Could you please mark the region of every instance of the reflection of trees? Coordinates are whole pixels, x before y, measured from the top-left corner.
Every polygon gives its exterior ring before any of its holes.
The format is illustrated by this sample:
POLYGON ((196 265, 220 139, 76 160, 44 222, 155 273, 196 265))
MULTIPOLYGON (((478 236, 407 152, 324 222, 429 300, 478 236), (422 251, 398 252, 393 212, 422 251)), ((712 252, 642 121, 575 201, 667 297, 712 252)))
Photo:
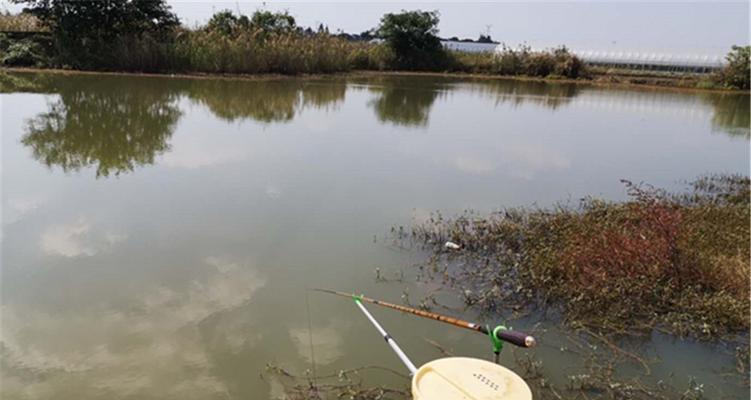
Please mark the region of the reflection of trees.
POLYGON ((92 75, 71 75, 13 73, 0 75, 0 88, 12 92, 56 93, 60 98, 48 104, 48 110, 29 121, 21 143, 31 148, 34 157, 49 167, 57 166, 66 171, 75 171, 88 166, 96 167, 97 177, 131 171, 138 166, 153 164, 156 156, 170 149, 168 141, 181 114, 176 100, 184 94, 204 105, 218 117, 229 121, 246 118, 267 123, 289 121, 302 109, 308 107, 322 108, 343 101, 346 90, 345 82, 337 80, 312 81, 287 79, 262 81, 246 81, 214 79, 174 79, 92 75))
POLYGON ((27 92, 39 92, 44 86, 44 82, 48 81, 47 75, 38 74, 34 75, 25 74, 21 75, 10 73, 0 71, 0 93, 27 92))
POLYGON ((428 123, 430 109, 439 95, 458 88, 462 88, 489 97, 498 104, 507 102, 518 105, 528 102, 555 109, 569 101, 579 93, 579 86, 572 84, 551 84, 547 83, 489 79, 483 80, 473 80, 438 77, 386 77, 354 82, 368 84, 370 90, 380 94, 372 103, 379 120, 402 125, 424 126, 428 123))
POLYGON ((425 126, 428 122, 430 109, 439 94, 447 88, 444 82, 431 78, 399 77, 389 77, 369 82, 373 85, 368 89, 380 93, 378 97, 371 103, 379 120, 383 122, 390 122, 398 125, 413 126, 425 126))
POLYGON ((530 103, 550 108, 554 110, 570 101, 580 93, 580 86, 576 84, 564 83, 550 83, 530 81, 502 80, 487 80, 482 82, 477 82, 471 85, 470 89, 487 95, 495 99, 496 104, 509 103, 518 106, 526 103, 530 103))
POLYGON ((157 79, 124 79, 120 77, 88 76, 64 76, 51 81, 51 86, 46 85, 41 89, 58 93, 60 98, 49 104, 49 109, 28 122, 26 135, 22 139, 23 144, 30 147, 35 158, 50 167, 59 166, 65 171, 74 171, 84 167, 95 166, 97 177, 131 171, 137 166, 152 164, 156 156, 169 148, 167 142, 180 115, 174 94, 157 79))
POLYGON ((751 105, 751 96, 743 94, 732 94, 706 93, 701 97, 710 104, 713 108, 712 127, 729 135, 740 137, 751 137, 751 115, 748 110, 751 105))
MULTIPOLYGON (((177 99, 183 95, 206 107, 218 117, 230 121, 249 119, 266 123, 290 121, 306 107, 327 108, 344 100, 348 83, 363 84, 377 96, 370 103, 380 121, 407 126, 427 126, 431 108, 438 97, 458 88, 471 91, 504 103, 521 104, 527 102, 555 109, 579 95, 582 86, 506 80, 473 80, 420 76, 395 76, 345 80, 335 79, 302 80, 294 79, 263 80, 197 79, 174 79, 119 76, 46 74, 3 72, 0 76, 0 92, 58 93, 60 98, 51 102, 48 110, 29 121, 22 142, 31 149, 35 158, 50 167, 57 166, 66 171, 92 166, 96 168, 97 176, 117 175, 154 162, 156 156, 168 150, 168 142, 180 114, 177 99)), ((690 103, 705 102, 713 107, 712 127, 730 135, 749 137, 749 95, 707 93, 696 96, 663 93, 646 95, 642 92, 602 90, 594 90, 596 100, 610 101, 614 99, 633 106, 654 108, 666 102, 685 101, 690 103)))
POLYGON ((284 79, 280 80, 254 81, 221 80, 196 80, 190 83, 189 96, 196 101, 207 106, 214 114, 223 119, 230 121, 245 118, 267 123, 291 121, 299 110, 312 106, 318 108, 324 107, 342 101, 345 95, 346 87, 345 83, 340 81, 311 81, 284 79))

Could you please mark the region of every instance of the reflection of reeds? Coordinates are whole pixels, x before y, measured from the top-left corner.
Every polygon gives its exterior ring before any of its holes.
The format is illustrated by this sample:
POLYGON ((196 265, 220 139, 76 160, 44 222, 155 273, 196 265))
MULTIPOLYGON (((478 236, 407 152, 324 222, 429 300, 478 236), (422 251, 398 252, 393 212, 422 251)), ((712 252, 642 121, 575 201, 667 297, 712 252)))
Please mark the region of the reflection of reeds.
POLYGON ((192 80, 188 89, 188 96, 198 102, 205 105, 218 117, 231 121, 238 119, 246 118, 262 122, 279 122, 291 120, 299 110, 310 106, 320 108, 334 104, 344 99, 347 85, 342 81, 327 80, 320 84, 315 81, 309 81, 280 79, 281 80, 257 81, 210 80, 192 80))
POLYGON ((502 81, 495 81, 481 82, 470 86, 470 90, 493 98, 497 104, 510 103, 515 106, 519 106, 525 103, 530 103, 550 108, 554 110, 569 102, 581 92, 581 86, 575 84, 565 83, 552 83, 500 80, 502 81))
POLYGON ((721 94, 709 93, 702 96, 706 101, 712 105, 714 112, 712 118, 712 126, 718 130, 733 136, 750 138, 751 136, 751 117, 749 112, 749 108, 751 103, 751 96, 743 94, 721 94))

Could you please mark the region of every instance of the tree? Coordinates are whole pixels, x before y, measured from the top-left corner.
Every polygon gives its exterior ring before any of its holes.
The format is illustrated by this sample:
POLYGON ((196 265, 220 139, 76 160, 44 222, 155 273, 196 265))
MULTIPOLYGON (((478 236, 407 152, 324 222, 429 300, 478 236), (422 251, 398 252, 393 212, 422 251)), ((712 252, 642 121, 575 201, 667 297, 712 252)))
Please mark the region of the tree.
POLYGON ((750 65, 751 57, 751 46, 733 46, 731 52, 727 53, 726 60, 727 64, 724 68, 717 72, 715 76, 716 81, 721 85, 725 87, 744 90, 748 90, 751 86, 751 69, 750 65))
POLYGON ((93 59, 108 51, 114 40, 126 36, 137 36, 145 34, 156 36, 162 36, 180 24, 179 20, 164 0, 111 0, 89 1, 51 0, 12 0, 13 2, 27 5, 23 12, 28 12, 37 17, 43 26, 50 30, 65 62, 76 64, 90 64, 93 59))
POLYGON ((276 13, 268 11, 262 11, 258 10, 252 16, 250 22, 251 26, 256 29, 261 29, 268 32, 282 33, 285 32, 291 32, 295 30, 297 26, 294 17, 285 12, 281 13, 276 13))
POLYGON ((489 35, 480 34, 478 39, 477 42, 480 43, 493 43, 493 41, 490 35, 488 34, 489 35))
POLYGON ((224 35, 232 35, 242 28, 247 28, 249 24, 249 19, 245 16, 238 17, 228 10, 224 10, 214 14, 208 22, 206 26, 207 30, 220 33, 224 35))
POLYGON ((377 36, 385 40, 386 44, 392 49, 396 57, 397 68, 414 69, 430 69, 441 66, 446 60, 446 54, 437 35, 438 31, 439 15, 437 11, 421 11, 403 11, 397 14, 388 13, 382 17, 379 25, 376 29, 377 36))
POLYGON ((121 35, 134 34, 144 32, 152 33, 165 31, 179 25, 179 21, 176 15, 170 11, 170 6, 163 0, 111 0, 89 1, 51 0, 12 0, 13 2, 28 4, 23 12, 28 12, 35 16, 56 35, 71 38, 85 38, 107 40, 121 35))

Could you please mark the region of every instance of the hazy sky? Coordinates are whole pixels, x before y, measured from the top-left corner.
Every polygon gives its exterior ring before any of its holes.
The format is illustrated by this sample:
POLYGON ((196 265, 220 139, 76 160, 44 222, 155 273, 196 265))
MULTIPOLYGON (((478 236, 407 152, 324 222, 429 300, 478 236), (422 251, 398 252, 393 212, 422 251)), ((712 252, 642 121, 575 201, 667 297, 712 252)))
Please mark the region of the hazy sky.
POLYGON ((317 26, 320 22, 328 25, 331 31, 360 32, 376 26, 382 14, 407 9, 439 10, 441 16, 440 35, 444 37, 458 36, 475 38, 489 27, 493 39, 513 45, 525 42, 535 47, 548 47, 564 44, 576 49, 631 51, 659 51, 676 53, 725 54, 732 44, 749 44, 749 3, 712 1, 694 2, 581 1, 577 2, 456 2, 337 1, 333 2, 309 1, 216 1, 168 0, 181 20, 188 25, 205 22, 213 12, 228 9, 249 13, 260 8, 272 10, 288 10, 302 26, 317 26))

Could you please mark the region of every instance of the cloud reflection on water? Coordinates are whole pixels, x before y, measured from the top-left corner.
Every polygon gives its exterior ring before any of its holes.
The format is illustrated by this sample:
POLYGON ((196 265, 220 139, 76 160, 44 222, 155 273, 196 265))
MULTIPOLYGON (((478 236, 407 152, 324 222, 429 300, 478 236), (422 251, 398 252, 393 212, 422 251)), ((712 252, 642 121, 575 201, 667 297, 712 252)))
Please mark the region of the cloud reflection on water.
POLYGON ((48 226, 40 236, 40 245, 43 251, 48 254, 67 257, 88 256, 92 256, 125 240, 127 235, 110 231, 100 232, 92 229, 92 224, 83 218, 81 218, 71 223, 48 226))
MULTIPOLYGON (((113 308, 103 304, 93 304, 86 308, 59 312, 12 304, 3 306, 2 355, 4 364, 2 369, 3 395, 9 398, 52 398, 71 390, 88 398, 111 398, 118 397, 193 399, 226 397, 228 389, 223 381, 212 373, 212 356, 199 330, 199 324, 207 318, 243 306, 266 282, 254 269, 217 257, 209 257, 204 261, 206 276, 192 280, 183 287, 154 286, 135 292, 127 302, 127 308, 113 308)), ((227 332, 230 341, 249 336, 244 332, 227 332)), ((86 225, 78 224, 79 231, 86 225)))

